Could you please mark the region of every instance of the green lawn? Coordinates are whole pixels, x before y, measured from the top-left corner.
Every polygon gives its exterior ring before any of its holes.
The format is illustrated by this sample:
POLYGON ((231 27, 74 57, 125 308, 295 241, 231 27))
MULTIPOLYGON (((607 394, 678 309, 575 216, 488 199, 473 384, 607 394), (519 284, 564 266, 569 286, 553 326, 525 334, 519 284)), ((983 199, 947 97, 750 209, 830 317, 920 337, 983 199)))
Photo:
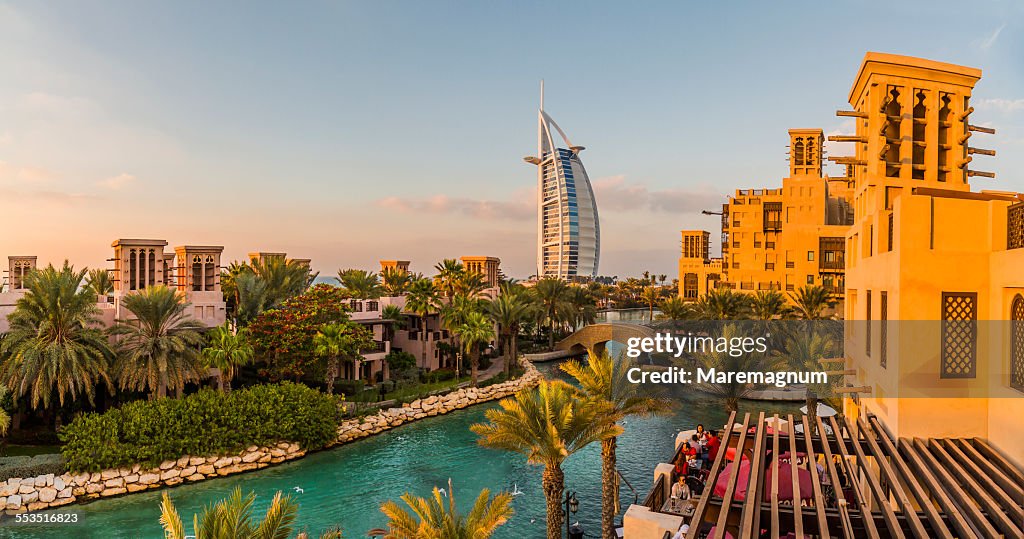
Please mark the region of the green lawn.
MULTIPOLYGON (((395 390, 386 393, 384 400, 404 400, 424 396, 432 392, 452 389, 462 383, 467 382, 471 379, 467 376, 462 378, 432 383, 423 383, 400 387, 395 390)), ((380 401, 380 396, 379 389, 375 387, 364 390, 360 395, 347 396, 346 400, 350 402, 372 403, 380 401)))
POLYGON ((33 456, 43 454, 49 454, 60 453, 60 445, 12 445, 11 444, 0 447, 0 456, 33 456))

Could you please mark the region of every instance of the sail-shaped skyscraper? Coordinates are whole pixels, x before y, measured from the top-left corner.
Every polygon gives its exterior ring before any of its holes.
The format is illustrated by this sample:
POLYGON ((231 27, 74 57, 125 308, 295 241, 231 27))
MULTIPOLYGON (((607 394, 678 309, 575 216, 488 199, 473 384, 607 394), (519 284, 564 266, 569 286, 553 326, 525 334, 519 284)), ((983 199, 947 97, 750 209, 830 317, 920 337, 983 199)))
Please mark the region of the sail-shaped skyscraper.
POLYGON ((538 166, 538 223, 537 274, 538 278, 551 277, 567 280, 595 277, 598 270, 600 254, 600 231, 597 205, 591 184, 579 154, 585 147, 573 145, 565 133, 544 110, 543 81, 541 87, 541 101, 538 116, 538 155, 524 158, 527 162, 538 166), (551 130, 556 131, 564 145, 557 145, 551 130))

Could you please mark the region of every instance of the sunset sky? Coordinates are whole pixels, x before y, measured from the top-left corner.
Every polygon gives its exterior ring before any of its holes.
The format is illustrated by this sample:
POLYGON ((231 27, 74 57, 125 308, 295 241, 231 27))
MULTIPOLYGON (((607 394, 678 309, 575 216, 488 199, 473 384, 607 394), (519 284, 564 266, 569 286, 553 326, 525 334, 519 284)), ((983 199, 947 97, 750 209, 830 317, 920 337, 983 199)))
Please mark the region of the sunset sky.
POLYGON ((975 189, 1024 190, 1024 1, 963 2, 656 3, 610 2, 315 2, 262 4, 234 2, 0 2, 0 256, 35 253, 43 264, 68 258, 78 266, 105 266, 115 238, 162 238, 178 244, 224 244, 228 261, 254 250, 286 251, 329 275, 344 267, 376 268, 378 259, 409 259, 423 273, 442 257, 498 255, 507 274, 524 279, 535 270, 535 168, 521 159, 535 152, 539 79, 546 79, 546 108, 575 143, 588 147, 582 156, 596 190, 602 230, 601 274, 627 276, 647 270, 675 277, 680 228, 718 229, 717 218, 700 216, 701 208, 716 208, 735 187, 777 187, 786 173, 787 128, 820 127, 831 133, 850 132, 853 125, 836 118, 866 50, 912 55, 981 68, 985 74, 974 92, 974 122, 998 128, 977 145, 998 150, 998 158, 979 158, 977 169, 997 171, 997 180, 975 179, 975 189))

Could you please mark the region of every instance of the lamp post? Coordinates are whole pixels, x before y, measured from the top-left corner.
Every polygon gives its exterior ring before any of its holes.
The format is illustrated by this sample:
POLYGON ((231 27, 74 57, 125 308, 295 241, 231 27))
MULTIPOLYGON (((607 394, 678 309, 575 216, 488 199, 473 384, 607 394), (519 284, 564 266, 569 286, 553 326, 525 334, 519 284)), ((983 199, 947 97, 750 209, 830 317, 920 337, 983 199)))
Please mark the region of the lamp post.
POLYGON ((457 351, 456 354, 456 368, 455 379, 457 384, 461 374, 461 369, 462 351, 457 351))
POLYGON ((569 537, 571 522, 570 518, 570 513, 574 515, 579 510, 579 502, 574 491, 566 492, 566 497, 564 503, 566 507, 566 527, 567 537, 569 537))

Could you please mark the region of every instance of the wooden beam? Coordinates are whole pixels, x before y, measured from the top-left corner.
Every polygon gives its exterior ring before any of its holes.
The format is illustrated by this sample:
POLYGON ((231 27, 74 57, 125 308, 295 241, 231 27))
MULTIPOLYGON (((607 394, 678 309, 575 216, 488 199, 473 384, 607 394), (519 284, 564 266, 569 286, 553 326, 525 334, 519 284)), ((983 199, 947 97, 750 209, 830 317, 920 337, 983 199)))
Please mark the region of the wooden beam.
MULTIPOLYGON (((771 523, 770 529, 772 539, 780 539, 780 527, 778 489, 779 479, 778 480, 779 463, 777 457, 779 453, 779 436, 778 429, 773 428, 772 439, 772 479, 770 491, 771 523)), ((773 418, 776 425, 778 424, 779 415, 774 413, 773 418)))
POLYGON ((824 371, 829 376, 841 376, 856 375, 857 373, 856 369, 844 369, 846 370, 824 371))
MULTIPOLYGON (((788 429, 788 435, 790 452, 791 485, 793 496, 794 520, 796 537, 804 537, 801 503, 801 499, 802 494, 800 490, 799 475, 799 470, 796 464, 796 446, 793 416, 790 414, 787 415, 788 429)), ((774 458, 778 459, 779 455, 777 453, 774 458)))
POLYGON ((827 140, 834 142, 853 142, 864 143, 868 142, 867 136, 849 135, 830 135, 827 140))
POLYGON ((867 164, 867 160, 859 159, 853 156, 830 156, 826 159, 835 163, 840 164, 858 165, 862 166, 867 164))
POLYGON ((838 117, 846 117, 865 118, 869 117, 868 113, 859 111, 855 111, 837 110, 835 115, 838 117))
MULTIPOLYGON (((906 537, 898 520, 889 503, 888 498, 882 489, 877 477, 868 470, 862 474, 866 480, 878 507, 884 517, 890 536, 900 538, 906 537)), ((857 458, 858 467, 866 469, 867 463, 867 458, 859 443, 853 445, 854 451, 857 458)), ((857 439, 858 435, 853 429, 848 419, 843 418, 843 424, 854 439, 857 439)), ((834 416, 829 419, 837 426, 834 416)))
MULTIPOLYGON (((732 470, 727 480, 726 488, 722 498, 722 505, 724 510, 719 511, 715 534, 712 539, 724 539, 729 518, 730 512, 730 508, 737 485, 744 451, 745 442, 749 425, 750 413, 744 413, 743 429, 740 434, 734 455, 732 470)), ((745 494, 744 500, 748 501, 749 492, 745 494)), ((708 484, 713 488, 717 481, 708 484)), ((710 498, 713 491, 708 494, 706 490, 707 495, 706 498, 710 498)))
POLYGON ((959 537, 969 537, 975 535, 973 530, 958 507, 951 499, 947 491, 940 483, 932 473, 930 466, 922 455, 918 453, 910 439, 900 439, 900 447, 917 477, 923 479, 932 498, 934 498, 957 533, 959 537))
POLYGON ((972 438, 970 446, 974 449, 981 455, 985 456, 985 462, 992 466, 998 467, 1007 477, 1011 481, 1020 489, 1020 485, 1024 484, 1024 473, 1006 459, 999 453, 990 447, 985 440, 978 438, 972 438))
POLYGON ((996 130, 993 128, 978 126, 969 124, 967 130, 977 132, 988 134, 996 134, 996 130))
MULTIPOLYGON (((875 524, 871 508, 870 508, 865 495, 860 488, 858 474, 853 468, 850 455, 846 447, 847 443, 837 443, 842 457, 841 461, 847 474, 856 503, 857 508, 864 523, 868 530, 870 538, 880 537, 879 532, 875 524)), ((835 436, 839 442, 844 431, 840 429, 834 417, 828 418, 835 436)), ((855 439, 851 445, 855 447, 860 443, 855 439)), ((855 438, 853 432, 848 433, 855 438)))
POLYGON ((974 154, 990 156, 995 156, 996 152, 995 150, 979 148, 971 147, 967 147, 968 154, 974 154))
MULTIPOLYGON (((760 530, 760 509, 763 496, 764 470, 764 428, 757 428, 754 444, 754 452, 746 495, 741 515, 741 521, 740 528, 742 534, 744 530, 760 530)), ((765 414, 762 410, 758 416, 758 425, 763 426, 765 422, 765 414)))
POLYGON ((963 120, 965 119, 976 110, 975 109, 972 105, 971 107, 970 107, 966 110, 962 112, 957 115, 959 120, 963 120))
POLYGON ((736 411, 730 413, 726 427, 721 439, 722 440, 719 452, 715 459, 708 477, 704 492, 700 497, 696 508, 690 522, 690 528, 687 534, 687 539, 696 539, 698 531, 701 527, 708 506, 708 502, 712 496, 715 483, 725 458, 726 451, 735 421, 736 411), (713 489, 710 491, 706 490, 709 488, 713 489))
POLYGON ((901 485, 900 479, 895 472, 887 458, 888 454, 883 452, 871 434, 885 436, 872 429, 865 421, 862 415, 858 420, 858 425, 865 438, 879 468, 881 476, 885 478, 894 493, 898 505, 907 519, 913 534, 919 539, 927 539, 929 536, 919 518, 909 498, 901 485))
POLYGON ((976 177, 995 178, 996 174, 993 172, 981 171, 967 169, 967 177, 976 177))
MULTIPOLYGON (((811 427, 805 414, 801 419, 803 427, 805 448, 808 458, 808 466, 812 480, 812 484, 818 528, 818 536, 825 539, 829 539, 828 523, 825 514, 826 507, 818 473, 817 464, 817 459, 814 453, 813 444, 811 438, 811 427)), ((825 431, 819 431, 820 436, 825 431)), ((795 430, 791 426, 791 430, 795 430)))
MULTIPOLYGON (((823 454, 825 458, 825 463, 836 498, 837 505, 839 508, 840 515, 843 520, 842 527, 844 534, 844 539, 853 539, 852 524, 849 519, 848 504, 843 493, 842 487, 832 454, 829 440, 825 434, 825 430, 820 416, 815 416, 816 421, 823 454)), ((805 433, 808 429, 805 425, 805 433)), ((836 433, 838 440, 838 433, 836 433)))
POLYGON ((936 439, 930 439, 929 444, 932 451, 946 466, 966 489, 977 503, 986 510, 988 518, 995 522, 996 527, 1008 537, 1024 537, 1024 532, 1011 521, 988 491, 981 486, 969 472, 962 467, 960 462, 946 451, 945 447, 936 439))
POLYGON ((922 457, 928 469, 933 470, 938 480, 941 484, 941 488, 949 492, 953 502, 966 516, 974 530, 970 533, 963 536, 967 537, 975 536, 979 534, 987 539, 997 539, 1002 535, 996 530, 967 493, 961 488, 960 483, 953 478, 946 469, 936 458, 921 439, 915 438, 913 442, 915 448, 922 457))
MULTIPOLYGON (((929 520, 932 536, 947 539, 952 539, 953 537, 935 508, 929 497, 898 452, 888 435, 879 423, 877 418, 873 416, 870 419, 874 431, 877 435, 885 454, 891 459, 902 477, 902 482, 894 482, 894 484, 906 484, 929 520)), ((903 510, 909 514, 915 510, 912 508, 903 510)))
POLYGON ((961 464, 968 474, 982 483, 982 491, 990 493, 994 500, 1001 506, 1002 510, 1013 518, 1014 522, 1024 522, 1024 510, 1008 492, 1004 490, 990 477, 954 442, 958 440, 948 440, 943 440, 945 449, 961 464))

